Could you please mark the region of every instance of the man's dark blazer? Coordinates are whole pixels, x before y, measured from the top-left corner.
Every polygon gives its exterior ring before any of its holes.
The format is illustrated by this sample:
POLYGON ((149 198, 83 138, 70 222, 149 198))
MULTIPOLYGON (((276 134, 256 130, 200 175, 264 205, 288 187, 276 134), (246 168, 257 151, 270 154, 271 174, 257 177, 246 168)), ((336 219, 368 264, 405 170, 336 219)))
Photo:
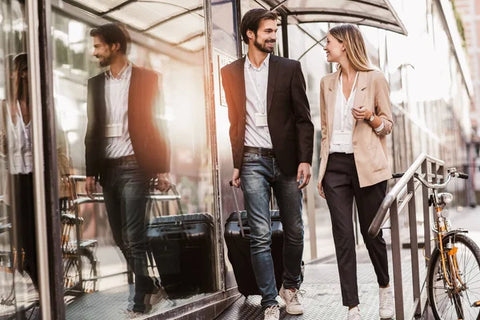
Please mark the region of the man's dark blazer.
MULTIPOLYGON (((299 163, 304 162, 311 164, 313 151, 313 140, 314 128, 311 118, 309 105, 305 90, 305 82, 300 63, 296 61, 276 56, 270 54, 267 93, 267 119, 274 152, 282 173, 289 175, 296 175, 299 163)), ((222 81, 227 101, 230 126, 230 138, 234 164, 234 168, 241 170, 242 164, 246 125, 246 97, 244 72, 245 56, 221 69, 222 81)))
MULTIPOLYGON (((169 172, 170 164, 170 152, 167 134, 162 123, 156 121, 154 112, 158 96, 158 76, 155 72, 136 66, 132 66, 128 100, 128 129, 135 156, 140 168, 149 176, 158 173, 164 173, 169 172)), ((105 138, 106 113, 105 90, 105 73, 102 72, 88 80, 88 99, 87 103, 88 121, 85 143, 86 149, 86 175, 100 178, 105 167, 105 158, 106 142, 105 138)))

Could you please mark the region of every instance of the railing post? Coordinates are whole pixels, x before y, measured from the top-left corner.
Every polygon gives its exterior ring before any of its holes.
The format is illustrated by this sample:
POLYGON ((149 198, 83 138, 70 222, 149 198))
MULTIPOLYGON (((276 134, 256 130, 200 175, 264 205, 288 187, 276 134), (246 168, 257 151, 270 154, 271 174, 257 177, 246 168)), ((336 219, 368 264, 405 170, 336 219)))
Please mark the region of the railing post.
MULTIPOLYGON (((431 163, 431 172, 433 175, 431 182, 432 181, 434 183, 438 183, 437 165, 436 163, 435 163, 431 163)), ((430 181, 428 178, 427 176, 427 181, 430 181)))
POLYGON ((419 272, 418 242, 416 218, 415 188, 414 181, 413 177, 408 181, 407 190, 412 196, 410 200, 408 205, 409 217, 410 241, 411 249, 411 259, 413 294, 414 302, 416 306, 415 311, 415 315, 421 315, 420 287, 419 272))
MULTIPOLYGON (((426 186, 422 185, 422 200, 423 204, 424 222, 424 233, 425 255, 425 266, 428 266, 428 261, 431 255, 431 247, 430 236, 431 232, 430 217, 430 210, 428 196, 429 198, 428 189, 426 186)), ((428 160, 425 160, 421 166, 421 171, 428 179, 428 160)))
POLYGON ((400 243, 399 220, 398 216, 397 203, 396 199, 392 204, 390 208, 391 237, 392 239, 392 254, 393 266, 394 282, 395 304, 395 311, 397 320, 404 320, 403 288, 402 277, 400 243))

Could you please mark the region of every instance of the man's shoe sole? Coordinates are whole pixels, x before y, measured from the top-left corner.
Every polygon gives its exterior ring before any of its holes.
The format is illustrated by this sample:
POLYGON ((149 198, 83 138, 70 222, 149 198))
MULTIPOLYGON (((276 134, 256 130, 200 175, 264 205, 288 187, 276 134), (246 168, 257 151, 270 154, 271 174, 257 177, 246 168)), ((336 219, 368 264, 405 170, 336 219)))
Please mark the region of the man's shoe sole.
POLYGON ((298 312, 290 312, 287 310, 286 309, 286 313, 290 315, 300 315, 304 313, 304 311, 298 312))

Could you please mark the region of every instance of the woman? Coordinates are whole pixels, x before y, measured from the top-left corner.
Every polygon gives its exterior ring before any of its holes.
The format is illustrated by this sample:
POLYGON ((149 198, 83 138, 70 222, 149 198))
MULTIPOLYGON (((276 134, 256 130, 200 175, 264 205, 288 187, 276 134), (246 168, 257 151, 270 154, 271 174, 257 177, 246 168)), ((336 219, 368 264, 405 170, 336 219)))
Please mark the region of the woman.
POLYGON ((387 158, 386 135, 390 133, 392 128, 392 119, 389 95, 389 88, 385 78, 381 72, 373 70, 369 64, 364 41, 359 29, 355 25, 343 24, 329 30, 325 50, 328 62, 338 62, 338 71, 322 78, 320 93, 321 119, 322 136, 321 143, 321 158, 318 187, 320 195, 326 199, 330 211, 340 279, 343 304, 349 308, 348 320, 361 319, 360 315, 356 271, 356 259, 354 233, 352 217, 352 206, 354 197, 357 205, 361 232, 375 270, 379 286, 380 304, 379 312, 380 318, 393 318, 393 297, 389 282, 387 253, 385 243, 381 232, 375 239, 368 237, 368 229, 386 193, 387 180, 392 177, 387 158))
POLYGON ((16 263, 20 272, 27 272, 36 288, 38 288, 35 225, 33 190, 32 134, 31 125, 31 107, 28 92, 28 62, 26 53, 20 53, 13 58, 13 68, 11 77, 13 90, 5 107, 6 115, 8 166, 12 179, 12 195, 14 199, 13 221, 16 234, 14 245, 17 249, 16 263))

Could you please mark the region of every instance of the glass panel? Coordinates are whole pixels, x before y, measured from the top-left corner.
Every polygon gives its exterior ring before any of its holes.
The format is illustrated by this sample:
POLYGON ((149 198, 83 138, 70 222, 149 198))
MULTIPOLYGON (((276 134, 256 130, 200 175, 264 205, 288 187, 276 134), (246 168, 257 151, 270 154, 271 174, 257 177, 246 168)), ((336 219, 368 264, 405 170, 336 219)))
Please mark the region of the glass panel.
MULTIPOLYGON (((203 35, 177 46, 158 46, 159 52, 143 47, 143 40, 132 37, 133 42, 127 50, 131 68, 127 71, 130 80, 105 77, 105 73, 119 56, 111 45, 101 42, 105 51, 95 53, 99 58, 110 57, 102 68, 94 55, 94 37, 90 36, 91 27, 55 11, 53 16, 54 58, 54 91, 56 114, 60 124, 58 137, 65 137, 65 159, 66 167, 63 188, 62 212, 64 267, 67 319, 98 319, 111 317, 112 312, 121 314, 128 309, 142 307, 134 290, 152 293, 151 278, 139 277, 145 269, 133 263, 127 268, 127 261, 147 261, 149 276, 158 279, 161 289, 155 298, 161 298, 149 313, 156 314, 181 306, 215 290, 213 213, 213 193, 211 153, 208 141, 205 105, 203 51, 205 39, 203 35), (137 215, 132 221, 143 222, 146 215, 148 226, 143 230, 125 229, 136 234, 135 239, 148 238, 149 251, 141 244, 134 253, 122 244, 127 242, 135 246, 122 230, 120 217, 132 217, 131 207, 136 208, 137 215), (135 193, 140 200, 129 208, 114 207, 128 200, 116 196, 121 191, 111 191, 123 183, 111 179, 126 176, 128 166, 139 167, 134 186, 126 185, 131 198, 135 193), (151 189, 147 192, 146 211, 142 214, 143 185, 159 170, 166 170, 175 188, 167 192, 151 189), (92 200, 87 197, 85 178, 86 174, 92 175, 92 165, 86 161, 97 149, 103 164, 93 175, 99 174, 101 181, 92 200), (111 149, 117 135, 114 131, 106 131, 107 124, 117 125, 115 114, 125 121, 125 133, 129 134, 125 150, 111 149), (154 137, 168 137, 170 153, 164 152, 154 137), (126 112, 133 108, 143 118, 140 124, 126 112), (170 162, 169 170, 160 168, 157 163, 170 162), (93 109, 117 113, 88 114, 93 109), (100 126, 96 126, 102 115, 110 117, 100 126), (85 141, 89 144, 93 136, 93 148, 86 148, 85 141), (92 77, 97 76, 101 83, 92 83, 92 77), (144 258, 147 252, 152 254, 153 260, 144 258), (88 125, 93 125, 94 131, 87 131, 88 125), (78 296, 79 291, 90 294, 78 296), (136 139, 144 139, 140 146, 136 139), (151 107, 155 112, 146 114, 151 107), (150 73, 139 67, 155 71, 150 73)), ((202 1, 173 1, 169 4, 161 3, 134 3, 111 15, 140 27, 185 10, 177 7, 196 8, 202 1), (142 17, 136 21, 130 17, 142 17), (174 8, 167 12, 165 8, 174 8)), ((175 41, 179 42, 194 34, 195 29, 182 33, 188 26, 199 25, 202 33, 204 22, 197 14, 188 14, 182 17, 182 32, 175 41)), ((177 30, 166 29, 156 35, 164 40, 177 30)), ((158 48, 151 38, 148 46, 158 48)))
POLYGON ((0 88, 1 109, 0 116, 0 298, 0 317, 22 319, 30 317, 35 318, 38 313, 38 285, 36 252, 35 219, 33 200, 32 126, 31 117, 31 106, 29 96, 29 73, 28 58, 26 46, 27 30, 25 12, 23 1, 5 1, 0 1, 0 67, 1 71, 0 88))

